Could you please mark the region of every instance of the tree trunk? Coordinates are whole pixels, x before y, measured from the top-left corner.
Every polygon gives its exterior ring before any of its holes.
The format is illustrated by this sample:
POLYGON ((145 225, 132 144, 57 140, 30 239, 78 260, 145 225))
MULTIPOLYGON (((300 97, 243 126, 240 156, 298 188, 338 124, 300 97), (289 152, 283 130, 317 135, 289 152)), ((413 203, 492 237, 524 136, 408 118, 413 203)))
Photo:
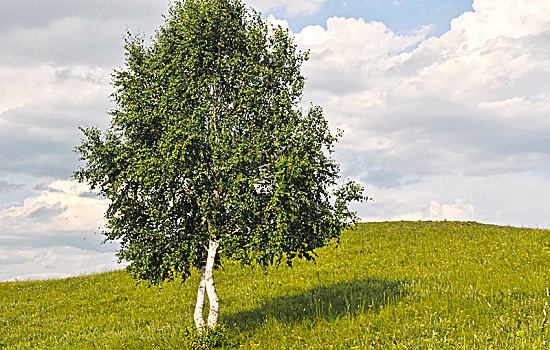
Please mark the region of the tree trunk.
POLYGON ((205 268, 203 268, 201 273, 201 277, 198 289, 196 306, 194 314, 194 319, 198 332, 201 333, 204 331, 205 322, 203 316, 203 310, 204 306, 206 281, 205 280, 205 268))
POLYGON ((214 329, 217 324, 219 313, 219 302, 216 290, 214 283, 213 272, 214 263, 217 250, 219 246, 219 241, 210 241, 209 245, 208 256, 205 271, 204 277, 206 285, 206 290, 208 295, 210 306, 209 314, 208 319, 208 326, 214 329))
POLYGON ((206 290, 209 300, 210 307, 208 319, 208 326, 213 329, 217 324, 219 313, 219 302, 214 283, 213 272, 214 263, 218 247, 219 247, 219 241, 210 241, 206 266, 202 269, 201 278, 198 289, 197 300, 194 316, 195 324, 200 334, 204 331, 205 322, 203 316, 205 290, 206 290))

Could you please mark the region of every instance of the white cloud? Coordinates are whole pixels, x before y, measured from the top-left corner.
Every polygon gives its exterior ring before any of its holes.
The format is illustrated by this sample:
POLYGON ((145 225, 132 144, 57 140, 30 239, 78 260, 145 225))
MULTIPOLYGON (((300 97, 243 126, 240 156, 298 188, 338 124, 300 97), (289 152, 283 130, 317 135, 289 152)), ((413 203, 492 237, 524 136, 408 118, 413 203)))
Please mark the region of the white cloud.
POLYGON ((90 195, 87 186, 71 181, 56 181, 51 184, 37 196, 26 198, 21 206, 16 206, 0 210, 0 237, 5 236, 16 237, 21 240, 38 235, 46 235, 50 233, 57 235, 69 233, 86 231, 90 232, 97 231, 103 221, 103 214, 107 206, 107 201, 90 195))
MULTIPOLYGON (((0 66, 0 76, 5 77, 0 82, 0 88, 7 93, 0 96, 0 113, 28 106, 47 106, 51 108, 59 108, 68 104, 89 106, 97 100, 106 101, 104 105, 108 106, 108 97, 111 91, 109 84, 111 69, 102 68, 97 66, 81 65, 64 65, 54 66, 45 64, 28 67, 22 67, 0 66)), ((57 116, 61 119, 66 119, 66 116, 57 116)), ((77 118, 82 116, 76 114, 77 118)), ((48 124, 49 120, 43 123, 48 124)))
POLYGON ((0 92, 0 176, 27 175, 63 179, 67 179, 78 164, 72 150, 82 136, 77 127, 91 125, 103 127, 107 124, 107 111, 112 108, 108 99, 112 90, 109 84, 112 69, 123 63, 123 36, 127 30, 151 35, 162 20, 161 15, 168 9, 168 1, 161 0, 149 1, 142 0, 134 1, 121 0, 116 2, 106 0, 88 1, 53 0, 46 3, 38 0, 24 0, 3 4, 0 13, 0 92))
POLYGON ((283 29, 288 30, 292 33, 289 28, 289 26, 288 21, 275 18, 275 16, 271 14, 266 19, 267 22, 275 28, 280 27, 283 29))
POLYGON ((0 79, 0 89, 8 92, 0 97, 0 173, 21 173, 68 178, 77 165, 76 157, 72 150, 82 136, 77 126, 97 125, 104 128, 108 119, 107 112, 110 108, 109 97, 112 90, 108 83, 110 71, 104 68, 82 65, 60 66, 41 65, 32 67, 0 68, 0 75, 9 79, 0 79))
POLYGON ((114 254, 119 245, 113 243, 102 245, 103 237, 98 231, 103 222, 103 215, 108 202, 90 193, 87 186, 71 181, 55 181, 43 187, 39 194, 26 198, 21 205, 13 205, 0 210, 0 281, 11 279, 25 279, 58 278, 93 272, 101 272, 121 268, 114 254))
MULTIPOLYGON (((412 177, 460 173, 473 175, 500 174, 549 169, 550 159, 547 137, 550 132, 550 85, 550 48, 547 44, 550 40, 550 8, 542 1, 511 1, 497 2, 482 0, 473 2, 475 11, 464 13, 452 22, 451 30, 440 37, 428 37, 431 27, 401 35, 395 34, 382 23, 350 18, 330 18, 325 26, 308 26, 295 36, 300 47, 311 52, 311 60, 304 65, 304 72, 308 79, 305 101, 322 104, 332 125, 345 130, 337 156, 345 160, 344 175, 358 177, 369 183, 369 176, 385 174, 386 186, 394 186, 412 177)), ((385 181, 380 175, 375 181, 385 181)))
POLYGON ((531 35, 536 35, 542 33, 550 28, 549 24, 550 20, 550 11, 546 2, 538 0, 525 0, 521 1, 511 0, 502 0, 497 2, 489 0, 474 0, 473 5, 474 12, 469 12, 452 21, 451 24, 452 31, 462 31, 466 34, 468 43, 474 47, 481 47, 488 42, 500 38, 519 38, 531 35))
POLYGON ((415 221, 422 220, 439 221, 443 220, 458 221, 470 221, 475 219, 475 210, 473 204, 463 203, 461 199, 457 198, 453 204, 441 204, 436 200, 431 200, 427 209, 425 207, 421 210, 410 212, 391 217, 391 220, 399 221, 404 220, 415 221))
POLYGON ((284 8, 287 16, 292 17, 302 15, 314 15, 319 12, 324 5, 327 0, 303 0, 299 1, 289 0, 247 0, 246 3, 260 11, 275 10, 273 9, 284 8))
POLYGON ((475 219, 475 210, 473 204, 463 203, 461 199, 456 199, 455 204, 445 204, 441 205, 438 201, 434 200, 430 201, 429 216, 430 220, 444 220, 467 221, 475 219))

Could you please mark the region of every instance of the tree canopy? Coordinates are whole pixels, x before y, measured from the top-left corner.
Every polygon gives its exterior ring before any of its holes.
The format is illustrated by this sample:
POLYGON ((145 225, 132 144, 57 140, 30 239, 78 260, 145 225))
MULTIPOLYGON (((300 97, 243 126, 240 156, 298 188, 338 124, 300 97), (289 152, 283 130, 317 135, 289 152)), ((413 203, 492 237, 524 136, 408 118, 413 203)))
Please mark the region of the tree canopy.
POLYGON ((113 73, 114 101, 110 124, 106 132, 94 127, 82 129, 84 136, 76 150, 84 164, 73 174, 77 180, 87 183, 109 200, 103 233, 107 239, 120 241, 119 259, 130 262, 128 269, 136 278, 155 283, 181 275, 185 279, 193 268, 205 267, 209 242, 218 242, 222 257, 245 263, 255 263, 264 266, 298 257, 312 259, 313 250, 340 236, 340 232, 356 218, 348 208, 349 201, 364 199, 361 186, 353 182, 346 182, 338 188, 339 166, 331 157, 338 136, 331 133, 320 107, 301 108, 301 101, 305 80, 300 70, 308 54, 299 51, 287 30, 267 24, 255 11, 246 8, 239 0, 189 0, 174 2, 163 24, 147 44, 143 36, 127 35, 124 66, 113 73))

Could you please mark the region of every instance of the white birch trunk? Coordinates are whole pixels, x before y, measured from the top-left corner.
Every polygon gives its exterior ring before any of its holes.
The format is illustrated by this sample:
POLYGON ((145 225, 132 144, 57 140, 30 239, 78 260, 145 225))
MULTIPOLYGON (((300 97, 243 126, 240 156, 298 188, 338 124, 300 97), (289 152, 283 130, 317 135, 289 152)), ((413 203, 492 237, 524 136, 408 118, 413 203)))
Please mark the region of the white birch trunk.
POLYGON ((205 297, 205 289, 206 285, 205 276, 205 268, 202 269, 201 277, 198 289, 196 307, 195 306, 194 318, 195 324, 199 333, 202 333, 204 330, 205 322, 203 316, 203 312, 205 297))
POLYGON ((200 334, 204 331, 205 323, 203 316, 203 311, 205 299, 205 289, 208 296, 210 306, 208 320, 208 326, 213 329, 217 324, 219 313, 219 302, 214 283, 213 272, 214 263, 218 247, 219 247, 219 241, 210 241, 209 245, 208 254, 206 265, 202 270, 200 283, 199 284, 197 296, 197 301, 194 314, 194 318, 197 329, 200 334))
POLYGON ((208 256, 206 265, 204 273, 204 278, 206 286, 206 290, 208 295, 210 307, 208 319, 208 326, 214 329, 217 324, 219 313, 219 302, 216 290, 214 283, 213 272, 214 263, 218 247, 219 247, 219 241, 210 241, 209 245, 208 256))

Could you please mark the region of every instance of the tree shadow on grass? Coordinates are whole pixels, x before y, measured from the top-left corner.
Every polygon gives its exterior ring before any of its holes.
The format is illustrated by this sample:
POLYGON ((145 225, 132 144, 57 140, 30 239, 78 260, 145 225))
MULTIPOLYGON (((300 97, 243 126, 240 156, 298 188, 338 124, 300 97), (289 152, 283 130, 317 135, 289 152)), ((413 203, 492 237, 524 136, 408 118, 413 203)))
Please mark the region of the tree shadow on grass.
POLYGON ((379 279, 370 278, 359 280, 314 288, 299 294, 280 297, 271 299, 258 308, 229 315, 222 320, 228 328, 239 329, 242 333, 259 327, 268 320, 273 318, 280 322, 287 323, 301 323, 305 321, 314 322, 319 319, 335 319, 347 315, 354 315, 376 310, 385 305, 401 299, 406 293, 406 287, 409 281, 393 280, 388 281, 379 279))

